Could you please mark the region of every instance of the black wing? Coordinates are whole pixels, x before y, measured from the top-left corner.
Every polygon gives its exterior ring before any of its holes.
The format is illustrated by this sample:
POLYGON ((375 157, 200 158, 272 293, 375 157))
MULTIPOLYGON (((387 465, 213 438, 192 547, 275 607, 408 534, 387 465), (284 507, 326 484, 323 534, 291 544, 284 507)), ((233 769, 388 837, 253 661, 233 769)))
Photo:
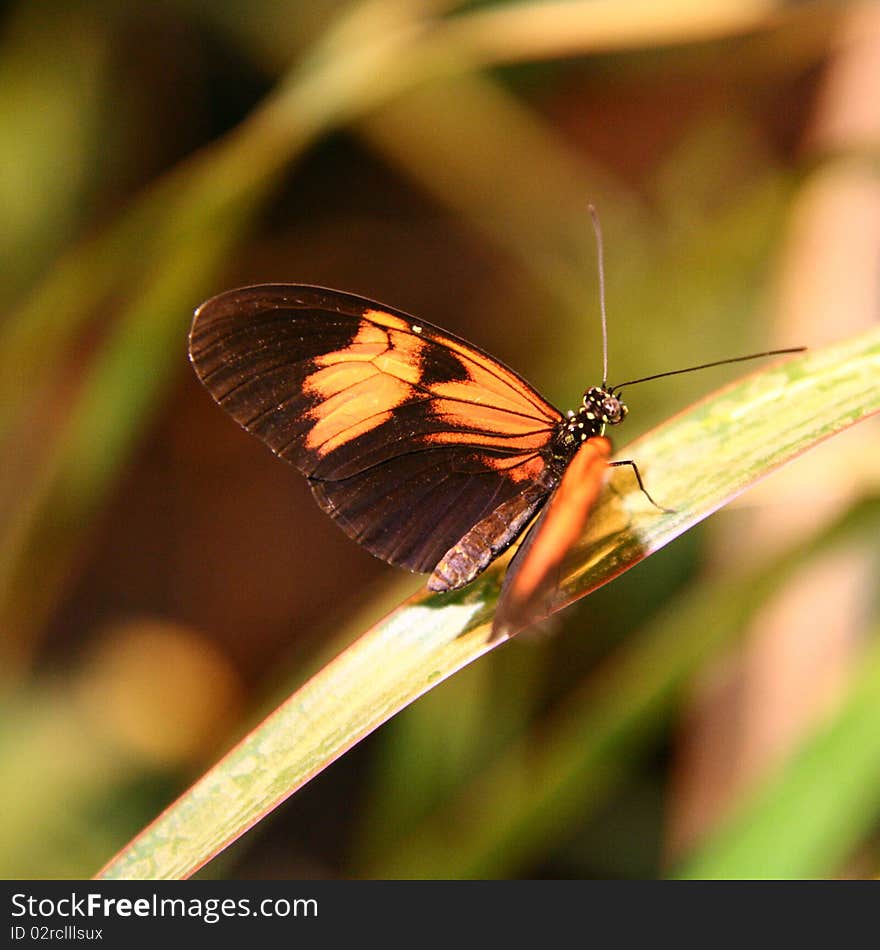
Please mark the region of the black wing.
POLYGON ((243 426, 307 476, 318 503, 348 535, 382 559, 418 572, 428 572, 476 522, 544 476, 549 444, 562 415, 519 376, 480 349, 436 327, 378 303, 354 295, 312 286, 272 284, 242 288, 216 296, 197 309, 190 336, 190 358, 198 375, 216 401, 243 426))

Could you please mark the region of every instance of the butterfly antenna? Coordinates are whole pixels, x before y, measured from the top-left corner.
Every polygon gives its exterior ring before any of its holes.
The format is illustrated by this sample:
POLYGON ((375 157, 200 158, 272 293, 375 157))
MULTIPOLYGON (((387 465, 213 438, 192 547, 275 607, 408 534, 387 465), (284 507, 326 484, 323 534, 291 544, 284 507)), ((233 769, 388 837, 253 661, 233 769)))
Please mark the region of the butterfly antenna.
POLYGON ((618 391, 623 387, 656 379, 723 365, 766 357, 803 352, 808 348, 805 347, 797 347, 768 351, 715 361, 677 370, 665 372, 617 384, 611 388, 618 391))
POLYGON ((594 206, 590 204, 589 209, 597 244, 600 306, 603 348, 603 388, 607 386, 608 370, 608 350, 607 327, 605 300, 604 253, 602 231, 598 215, 594 206))

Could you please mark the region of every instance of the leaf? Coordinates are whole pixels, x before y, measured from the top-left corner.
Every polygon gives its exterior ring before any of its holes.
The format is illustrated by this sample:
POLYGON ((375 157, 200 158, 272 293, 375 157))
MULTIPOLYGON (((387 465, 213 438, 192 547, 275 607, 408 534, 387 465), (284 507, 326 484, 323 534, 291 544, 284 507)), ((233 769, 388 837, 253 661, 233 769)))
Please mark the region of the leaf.
POLYGON ((538 722, 530 732, 484 766, 478 775, 402 835, 386 832, 354 870, 356 877, 386 879, 427 878, 434 879, 511 877, 549 853, 575 827, 584 827, 668 736, 669 722, 691 677, 746 629, 755 612, 808 560, 833 548, 876 536, 880 525, 880 498, 869 496, 792 548, 735 577, 722 576, 692 587, 669 603, 653 619, 538 722))
POLYGON ((813 733, 779 771, 759 787, 748 800, 680 869, 680 877, 703 879, 787 879, 828 876, 876 823, 880 808, 880 638, 875 636, 873 645, 860 662, 860 669, 842 707, 813 733))
MULTIPOLYGON (((487 639, 501 569, 497 566, 464 591, 449 595, 416 594, 318 672, 109 863, 99 875, 108 878, 179 878, 193 873, 371 731, 442 680, 492 648, 487 639)), ((560 604, 575 599, 604 584, 705 517, 769 472, 831 435, 880 410, 880 329, 768 368, 719 391, 632 444, 627 452, 637 458, 654 495, 677 512, 665 515, 653 509, 618 469, 574 555, 571 569, 561 588, 560 604)))

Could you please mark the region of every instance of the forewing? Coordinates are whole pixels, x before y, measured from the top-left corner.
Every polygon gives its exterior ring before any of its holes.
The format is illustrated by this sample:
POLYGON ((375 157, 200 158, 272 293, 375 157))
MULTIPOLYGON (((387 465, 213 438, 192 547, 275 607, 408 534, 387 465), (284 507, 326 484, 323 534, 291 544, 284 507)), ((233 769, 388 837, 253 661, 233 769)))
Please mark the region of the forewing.
POLYGON ((190 360, 214 399, 244 427, 307 475, 317 500, 343 530, 377 556, 416 571, 428 571, 472 525, 544 472, 546 448, 562 415, 519 376, 480 349, 438 328, 370 300, 336 291, 301 285, 263 285, 222 293, 197 309, 190 337, 190 360))
POLYGON ((559 582, 559 573, 565 556, 578 539, 601 492, 611 452, 611 442, 602 435, 585 440, 571 460, 558 486, 519 547, 507 570, 493 623, 492 639, 497 639, 513 634, 548 615, 552 608, 552 599, 559 582))

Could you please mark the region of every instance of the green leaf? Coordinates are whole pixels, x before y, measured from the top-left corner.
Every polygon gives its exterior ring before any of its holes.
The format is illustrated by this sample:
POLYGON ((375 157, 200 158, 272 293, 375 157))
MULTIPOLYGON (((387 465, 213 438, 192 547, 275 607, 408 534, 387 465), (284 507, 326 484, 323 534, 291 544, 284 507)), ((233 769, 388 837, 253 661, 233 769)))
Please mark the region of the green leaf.
POLYGON ((427 878, 431 879, 512 877, 547 854, 576 827, 584 827, 668 736, 669 722, 691 677, 747 628, 756 611, 810 559, 833 548, 876 536, 880 525, 880 498, 868 497, 785 552, 734 578, 723 576, 692 587, 674 599, 533 727, 531 731, 485 765, 480 773, 403 835, 386 834, 355 867, 354 876, 373 879, 427 878))
MULTIPOLYGON (((372 730, 442 680, 492 648, 487 638, 501 573, 498 565, 466 590, 449 595, 416 594, 316 674, 105 867, 100 876, 111 878, 177 878, 194 872, 372 730)), ((590 592, 655 551, 777 467, 831 435, 880 410, 880 329, 766 369, 723 389, 632 444, 626 454, 637 459, 655 497, 677 511, 666 515, 651 507, 624 471, 616 470, 582 541, 573 553, 558 605, 590 592)))
POLYGON ((750 796, 748 801, 680 868, 679 877, 703 879, 788 879, 827 876, 834 871, 876 822, 880 809, 880 635, 860 663, 860 669, 841 708, 809 737, 786 763, 750 796))

